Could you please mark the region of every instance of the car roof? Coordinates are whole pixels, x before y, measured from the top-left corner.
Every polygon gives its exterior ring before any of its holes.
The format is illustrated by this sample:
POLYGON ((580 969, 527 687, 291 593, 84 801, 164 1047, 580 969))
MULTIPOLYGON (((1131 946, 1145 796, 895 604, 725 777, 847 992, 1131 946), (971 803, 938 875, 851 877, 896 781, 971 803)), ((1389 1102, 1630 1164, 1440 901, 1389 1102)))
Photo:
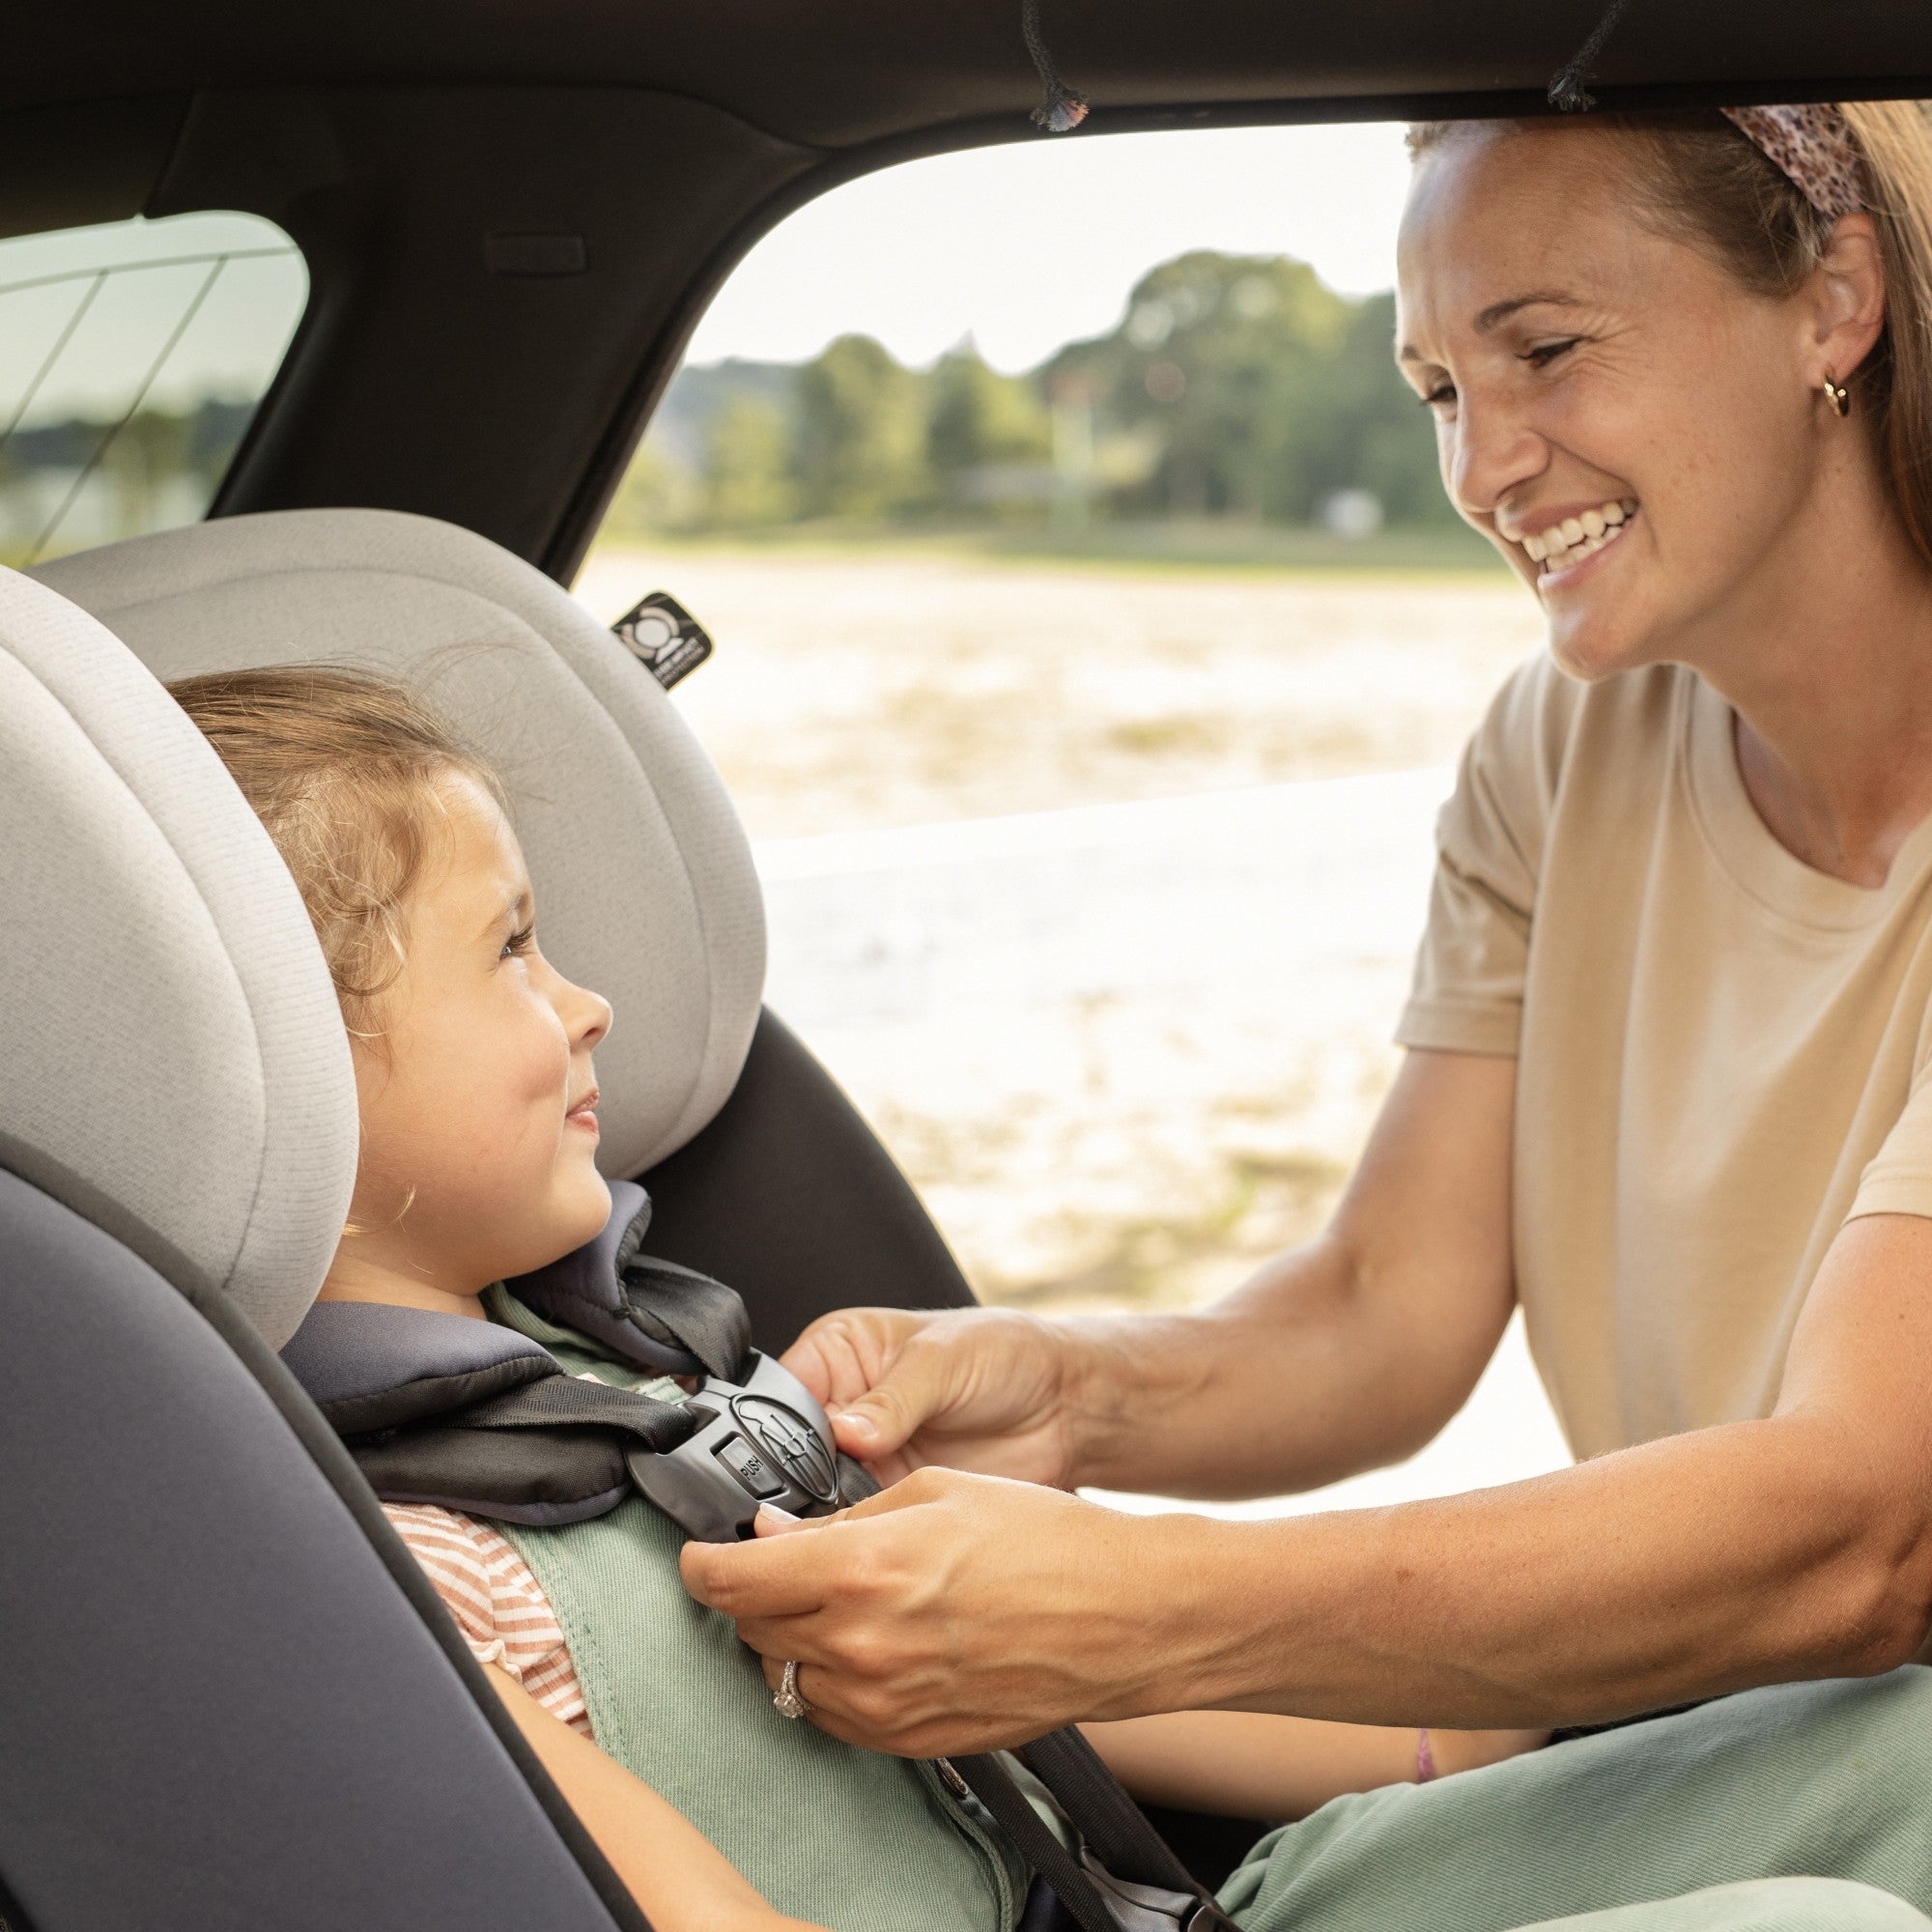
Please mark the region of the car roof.
MULTIPOLYGON (((803 202, 857 175, 923 154, 1039 135, 1027 118, 1040 92, 1022 40, 1019 0, 548 0, 334 1, 317 8, 262 7, 257 0, 69 0, 12 20, 0 86, 0 235, 205 209, 244 209, 281 223, 304 252, 312 285, 307 317, 225 480, 213 512, 347 504, 421 511, 478 529, 563 580, 573 575, 702 307, 751 243, 803 202)), ((1043 25, 1061 69, 1094 107, 1076 140, 1119 130, 1290 121, 1541 112, 1548 84, 1604 18, 1599 0, 1361 0, 1317 9, 1258 0, 1042 0, 1043 25)), ((1815 0, 1633 0, 1589 69, 1603 107, 1932 95, 1932 12, 1912 0, 1842 0, 1823 33, 1815 0)))
MULTIPOLYGON (((316 8, 265 8, 251 0, 198 0, 158 10, 141 0, 73 0, 14 20, 0 99, 12 104, 190 88, 454 84, 636 87, 699 99, 784 141, 845 147, 1030 106, 1035 87, 1021 39, 1018 0, 951 0, 947 6, 907 6, 903 0, 707 0, 642 6, 632 0, 569 0, 481 8, 471 0, 340 0, 316 8)), ((1423 106, 1476 111, 1530 107, 1600 20, 1605 0, 1360 0, 1318 10, 1260 0, 1045 0, 1043 23, 1061 65, 1105 113, 1305 105, 1332 115, 1392 115, 1423 106)), ((1932 73, 1924 9, 1895 0, 1857 0, 1833 8, 1826 33, 1814 0, 1701 0, 1693 7, 1638 0, 1617 23, 1597 65, 1605 103, 1689 88, 1830 95, 1912 92, 1932 73)))

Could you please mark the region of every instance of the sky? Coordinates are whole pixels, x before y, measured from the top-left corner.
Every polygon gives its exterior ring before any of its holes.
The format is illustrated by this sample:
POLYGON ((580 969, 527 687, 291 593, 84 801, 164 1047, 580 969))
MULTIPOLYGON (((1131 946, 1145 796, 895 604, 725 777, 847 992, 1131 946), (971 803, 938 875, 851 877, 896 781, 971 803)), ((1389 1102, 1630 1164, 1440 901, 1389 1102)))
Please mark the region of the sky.
POLYGON ((1129 289, 1145 270, 1190 248, 1299 256, 1338 292, 1359 295, 1393 285, 1395 232, 1408 172, 1398 124, 1054 137, 909 162, 834 190, 791 216, 748 254, 699 325, 686 359, 808 360, 840 332, 871 333, 905 362, 923 366, 970 332, 987 361, 1011 373, 1034 367, 1065 342, 1107 332, 1121 320, 1129 289))

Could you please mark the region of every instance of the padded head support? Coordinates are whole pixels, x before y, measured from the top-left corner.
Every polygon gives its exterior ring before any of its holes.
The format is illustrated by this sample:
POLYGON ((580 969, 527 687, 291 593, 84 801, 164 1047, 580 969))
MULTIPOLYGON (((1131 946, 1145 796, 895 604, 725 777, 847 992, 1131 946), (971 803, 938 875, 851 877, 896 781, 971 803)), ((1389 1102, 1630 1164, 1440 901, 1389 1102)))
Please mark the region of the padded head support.
POLYGON ((616 1026, 598 1055, 604 1171, 633 1176, 675 1151, 709 1122, 736 1083, 756 1019, 765 967, 762 905, 746 840, 716 772, 653 678, 553 581, 475 534, 427 519, 379 511, 317 510, 229 518, 74 555, 38 570, 40 580, 100 618, 161 678, 309 660, 360 664, 409 679, 502 777, 537 891, 540 942, 559 970, 612 1001, 616 1026))
POLYGON ((100 625, 30 580, 0 573, 0 1162, 116 1236, 184 1289, 224 1287, 274 1344, 292 1333, 322 1281, 348 1209, 357 1143, 353 1070, 328 975, 292 879, 213 752, 150 675, 100 625))

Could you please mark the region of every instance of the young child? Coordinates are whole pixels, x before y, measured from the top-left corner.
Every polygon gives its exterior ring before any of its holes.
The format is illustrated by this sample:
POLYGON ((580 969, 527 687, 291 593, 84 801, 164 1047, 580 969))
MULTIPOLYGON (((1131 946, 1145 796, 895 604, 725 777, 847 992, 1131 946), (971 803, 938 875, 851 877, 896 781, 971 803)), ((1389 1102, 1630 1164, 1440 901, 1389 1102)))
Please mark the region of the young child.
MULTIPOLYGON (((598 1092, 592 1055, 613 1021, 609 1004, 552 968, 538 945, 534 894, 496 780, 406 689, 361 671, 313 667, 192 677, 169 688, 216 749, 294 873, 334 979, 354 1054, 361 1135, 354 1203, 322 1298, 384 1303, 513 1326, 551 1349, 571 1372, 674 1396, 586 1338, 543 1321, 500 1287, 584 1244, 605 1227, 611 1197, 596 1167, 598 1092)), ((775 1716, 760 1667, 726 1620, 692 1603, 677 1584, 678 1532, 639 1496, 596 1520, 546 1529, 498 1528, 442 1507, 385 1504, 520 1729, 646 1914, 665 1932, 772 1932, 820 1921, 853 1932, 917 1924, 926 1932, 1009 1932, 1027 1876, 1009 1844, 951 1803, 928 1766, 873 1755, 775 1716)), ((1303 1814, 1338 1793, 1456 1770, 1532 1747, 1540 1735, 1392 1732, 1272 1717, 1200 1712, 1093 1727, 1092 1736, 1132 1789, 1152 1800, 1276 1821, 1303 1814)))

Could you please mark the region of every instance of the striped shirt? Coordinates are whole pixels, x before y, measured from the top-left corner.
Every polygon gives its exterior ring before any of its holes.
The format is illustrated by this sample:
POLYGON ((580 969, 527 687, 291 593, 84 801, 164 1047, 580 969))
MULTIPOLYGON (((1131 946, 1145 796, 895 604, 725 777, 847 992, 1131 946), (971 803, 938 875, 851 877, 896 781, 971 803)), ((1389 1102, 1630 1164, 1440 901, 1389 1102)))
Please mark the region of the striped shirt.
POLYGON ((585 1736, 593 1736, 584 1701, 561 1627, 551 1605, 525 1560, 496 1529, 464 1514, 431 1505, 384 1503, 384 1513, 449 1609, 478 1662, 501 1668, 546 1710, 585 1736))

